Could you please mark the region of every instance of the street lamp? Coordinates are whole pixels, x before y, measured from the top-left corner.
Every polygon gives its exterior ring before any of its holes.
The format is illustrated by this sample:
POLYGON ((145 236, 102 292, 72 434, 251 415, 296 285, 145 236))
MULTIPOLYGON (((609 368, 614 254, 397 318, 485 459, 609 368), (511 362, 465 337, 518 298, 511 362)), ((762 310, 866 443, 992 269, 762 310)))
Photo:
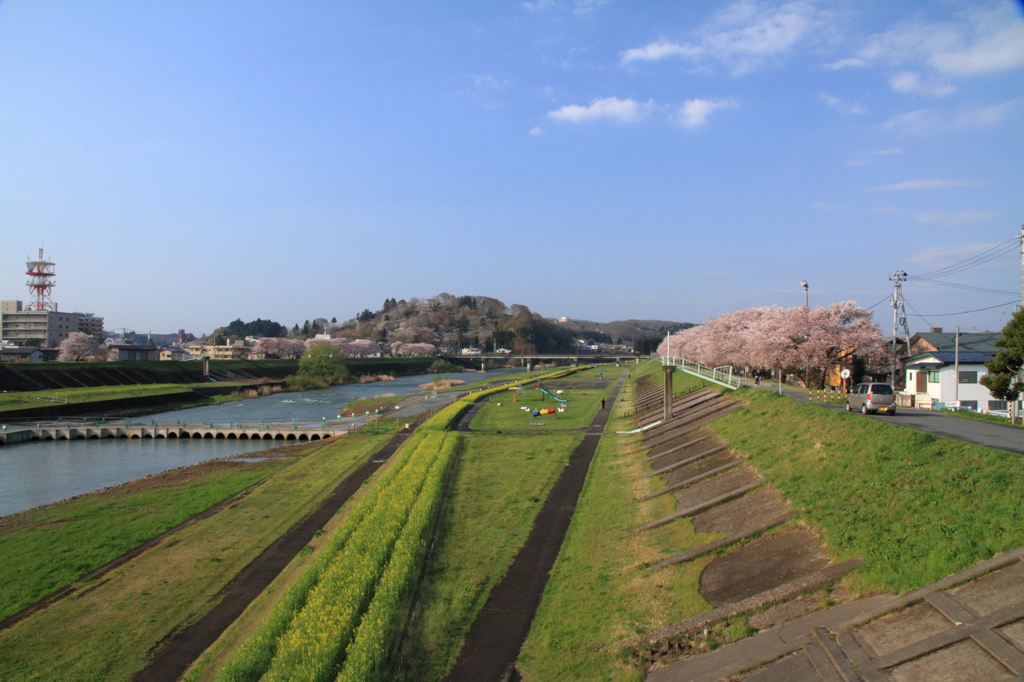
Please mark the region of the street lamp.
POLYGON ((809 297, 808 292, 809 286, 807 280, 801 280, 800 283, 804 290, 805 296, 805 308, 809 310, 809 297))

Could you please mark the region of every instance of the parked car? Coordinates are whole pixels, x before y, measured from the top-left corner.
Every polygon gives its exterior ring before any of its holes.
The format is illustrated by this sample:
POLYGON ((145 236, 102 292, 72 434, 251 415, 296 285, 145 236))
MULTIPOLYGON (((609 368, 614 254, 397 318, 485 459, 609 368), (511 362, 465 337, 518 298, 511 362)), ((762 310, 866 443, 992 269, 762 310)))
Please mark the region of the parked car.
POLYGON ((882 412, 892 415, 896 415, 896 398, 894 389, 890 384, 870 382, 857 384, 848 395, 846 406, 847 411, 859 410, 864 414, 882 412))

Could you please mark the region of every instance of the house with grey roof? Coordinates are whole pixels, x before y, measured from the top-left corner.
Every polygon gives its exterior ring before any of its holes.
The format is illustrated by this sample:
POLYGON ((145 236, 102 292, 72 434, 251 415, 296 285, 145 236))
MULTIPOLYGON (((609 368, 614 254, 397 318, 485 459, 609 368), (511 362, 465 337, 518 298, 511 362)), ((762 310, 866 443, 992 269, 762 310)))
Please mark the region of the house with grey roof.
POLYGON ((912 394, 917 407, 932 408, 949 407, 982 412, 1007 409, 1007 401, 997 400, 979 380, 987 371, 984 363, 993 357, 998 350, 994 344, 1003 336, 998 332, 944 333, 941 328, 933 328, 930 332, 915 334, 910 340, 910 356, 901 360, 907 378, 905 392, 912 394))

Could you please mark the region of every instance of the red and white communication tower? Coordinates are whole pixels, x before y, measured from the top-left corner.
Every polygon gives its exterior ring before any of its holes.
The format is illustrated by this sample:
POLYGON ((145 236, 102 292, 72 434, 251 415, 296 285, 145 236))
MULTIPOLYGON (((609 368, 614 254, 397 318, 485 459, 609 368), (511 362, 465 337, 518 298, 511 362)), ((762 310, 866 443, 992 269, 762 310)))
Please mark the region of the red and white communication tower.
POLYGON ((57 306, 50 297, 51 291, 55 283, 54 263, 44 259, 44 253, 41 247, 38 253, 38 260, 27 260, 26 265, 29 278, 27 284, 30 290, 30 298, 26 310, 46 311, 44 310, 57 311, 57 306))

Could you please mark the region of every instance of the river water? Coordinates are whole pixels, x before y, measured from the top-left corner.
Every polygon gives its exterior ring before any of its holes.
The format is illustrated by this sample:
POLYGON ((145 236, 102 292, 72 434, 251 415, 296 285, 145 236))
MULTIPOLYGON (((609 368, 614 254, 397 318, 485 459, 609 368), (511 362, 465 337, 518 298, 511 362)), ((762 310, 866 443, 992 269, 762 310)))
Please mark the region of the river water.
MULTIPOLYGON (((100 440, 44 441, 0 446, 0 517, 164 471, 212 459, 261 450, 282 444, 274 441, 202 439, 104 439, 100 440)), ((276 422, 316 422, 337 417, 341 406, 353 401, 388 394, 403 396, 421 391, 419 385, 431 380, 429 374, 399 378, 391 382, 337 386, 322 390, 280 394, 212 406, 166 412, 135 420, 136 422, 183 423, 212 422, 216 424, 269 421, 276 422)), ((455 375, 468 383, 502 375, 515 370, 506 369, 482 373, 476 372, 455 375)))

